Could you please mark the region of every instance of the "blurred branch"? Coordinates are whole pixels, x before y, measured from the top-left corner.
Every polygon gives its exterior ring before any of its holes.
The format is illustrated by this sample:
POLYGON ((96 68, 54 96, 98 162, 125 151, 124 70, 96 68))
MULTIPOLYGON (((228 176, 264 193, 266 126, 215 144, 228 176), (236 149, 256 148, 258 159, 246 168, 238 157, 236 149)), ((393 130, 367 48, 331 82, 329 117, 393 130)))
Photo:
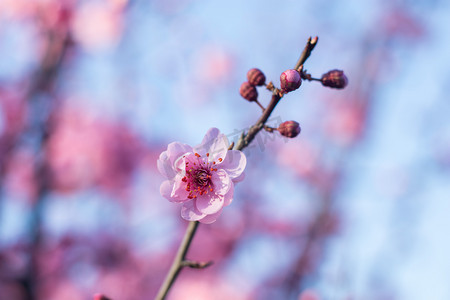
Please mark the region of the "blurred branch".
MULTIPOLYGON (((37 298, 37 279, 39 276, 39 270, 37 261, 41 246, 42 240, 42 222, 45 204, 44 200, 49 188, 49 183, 48 168, 44 152, 45 146, 50 134, 50 126, 48 116, 45 118, 40 118, 42 111, 35 109, 33 111, 34 106, 30 105, 35 123, 29 123, 29 132, 35 135, 39 143, 36 149, 36 155, 34 169, 34 177, 37 184, 38 191, 32 207, 29 226, 30 230, 30 259, 27 273, 22 281, 25 289, 26 299, 32 300, 37 298)), ((47 46, 38 68, 35 71, 31 80, 29 88, 26 94, 26 99, 31 103, 35 98, 41 94, 51 94, 56 80, 68 49, 70 45, 70 36, 68 24, 64 22, 58 22, 52 26, 44 27, 47 46)))

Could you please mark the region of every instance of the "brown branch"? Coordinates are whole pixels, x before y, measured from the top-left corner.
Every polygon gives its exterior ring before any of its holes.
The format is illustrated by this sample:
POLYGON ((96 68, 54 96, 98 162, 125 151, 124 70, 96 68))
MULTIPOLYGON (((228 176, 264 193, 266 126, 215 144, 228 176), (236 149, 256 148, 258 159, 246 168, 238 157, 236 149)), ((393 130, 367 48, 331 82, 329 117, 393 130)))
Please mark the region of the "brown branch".
POLYGON ((155 299, 156 300, 161 300, 165 298, 170 288, 174 282, 182 268, 184 267, 183 264, 185 260, 185 257, 192 241, 194 235, 200 222, 196 221, 191 221, 187 227, 185 235, 172 264, 172 265, 155 299))
POLYGON ((318 41, 318 37, 317 36, 313 38, 310 37, 308 40, 302 53, 294 68, 295 69, 299 69, 306 61, 309 57, 312 51, 316 45, 318 41))

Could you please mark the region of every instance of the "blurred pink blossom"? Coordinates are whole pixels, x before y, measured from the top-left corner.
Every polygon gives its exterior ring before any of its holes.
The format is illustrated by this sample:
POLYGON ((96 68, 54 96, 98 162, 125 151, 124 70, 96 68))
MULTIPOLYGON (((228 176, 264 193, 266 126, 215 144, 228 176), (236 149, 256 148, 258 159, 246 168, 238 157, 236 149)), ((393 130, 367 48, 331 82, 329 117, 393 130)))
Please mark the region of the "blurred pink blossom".
POLYGON ((80 5, 80 6, 75 13, 72 25, 72 32, 76 41, 87 50, 93 51, 114 46, 119 40, 122 32, 123 22, 122 8, 126 1, 110 1, 106 2, 86 2, 80 5))
POLYGON ((329 106, 328 117, 325 123, 325 128, 326 132, 334 141, 343 146, 347 146, 351 144, 361 137, 364 129, 366 116, 366 105, 363 104, 357 101, 337 101, 329 106))
POLYGON ((413 40, 423 38, 426 34, 426 29, 424 25, 419 18, 413 15, 413 14, 403 7, 394 8, 394 9, 388 13, 384 13, 382 17, 380 24, 384 24, 384 29, 386 34, 398 37, 409 38, 413 40))
POLYGON ((281 149, 277 152, 278 154, 277 159, 280 164, 289 168, 293 170, 301 177, 309 177, 313 175, 316 171, 319 166, 318 160, 319 156, 318 150, 315 148, 313 144, 308 142, 308 141, 304 139, 302 140, 293 140, 288 143, 284 144, 280 144, 281 149), (295 159, 300 158, 302 159, 295 159))
POLYGON ((0 89, 0 139, 1 143, 0 150, 5 143, 3 139, 9 138, 17 134, 22 130, 26 124, 26 120, 28 116, 28 111, 26 105, 26 103, 18 92, 11 89, 0 89))
POLYGON ((116 193, 126 187, 131 175, 143 153, 144 146, 135 134, 121 122, 112 122, 100 119, 79 108, 65 107, 57 115, 54 125, 56 125, 47 144, 47 157, 51 171, 53 187, 61 191, 71 191, 75 189, 84 188, 96 184, 116 193))
POLYGON ((238 288, 214 276, 209 275, 208 277, 199 275, 192 274, 191 276, 183 276, 177 281, 176 286, 169 295, 168 300, 175 300, 187 299, 206 300, 214 299, 219 300, 230 300, 228 299, 241 300, 248 299, 247 293, 241 289, 243 288, 238 288))
POLYGON ((21 198, 30 200, 35 198, 35 196, 37 193, 37 187, 35 179, 34 168, 34 156, 32 152, 26 149, 18 149, 10 155, 9 159, 6 163, 6 171, 5 184, 8 191, 10 193, 21 198))
MULTIPOLYGON (((192 73, 192 81, 190 85, 185 87, 185 91, 192 100, 201 103, 205 103, 211 101, 213 94, 219 89, 226 87, 228 83, 232 80, 233 74, 235 67, 235 58, 231 51, 220 45, 212 44, 206 44, 197 50, 193 55, 190 62, 192 73)), ((181 98, 187 97, 186 95, 181 98)))
POLYGON ((195 147, 177 142, 169 144, 167 150, 162 152, 157 162, 158 169, 162 175, 168 179, 161 184, 160 193, 171 202, 183 203, 181 214, 184 219, 191 221, 199 221, 203 223, 213 223, 221 213, 223 208, 232 202, 234 191, 234 183, 243 180, 246 158, 242 151, 228 150, 229 144, 227 137, 216 128, 211 128, 206 134, 201 144, 195 147))
POLYGON ((58 281, 49 283, 43 288, 39 296, 40 299, 58 300, 62 299, 71 300, 82 300, 86 299, 84 293, 77 286, 73 281, 66 279, 59 279, 58 281))
POLYGON ((4 0, 0 1, 0 16, 4 16, 12 18, 24 18, 30 16, 34 12, 36 5, 37 4, 33 1, 25 0, 4 0))
POLYGON ((299 300, 320 300, 320 297, 318 295, 314 290, 308 290, 310 289, 303 291, 299 296, 299 300))

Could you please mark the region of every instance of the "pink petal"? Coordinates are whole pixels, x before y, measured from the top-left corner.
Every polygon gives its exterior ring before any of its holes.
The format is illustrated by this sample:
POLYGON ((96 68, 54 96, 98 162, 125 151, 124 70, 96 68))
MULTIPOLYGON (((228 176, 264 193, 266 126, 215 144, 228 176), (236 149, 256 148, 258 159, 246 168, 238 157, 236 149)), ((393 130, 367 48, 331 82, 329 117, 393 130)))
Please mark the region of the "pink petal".
POLYGON ((193 201, 188 201, 183 204, 181 211, 181 215, 183 219, 190 221, 197 221, 201 219, 206 216, 206 215, 202 213, 196 209, 194 204, 193 201))
POLYGON ((173 142, 168 145, 167 151, 167 155, 169 160, 173 167, 179 157, 186 153, 191 152, 193 151, 192 147, 188 145, 177 142, 173 142))
POLYGON ((223 169, 227 172, 231 179, 234 179, 239 177, 243 172, 246 166, 246 157, 244 153, 240 151, 236 150, 229 150, 223 162, 219 165, 221 169, 223 169))
POLYGON ((210 224, 216 221, 219 216, 221 215, 222 211, 222 209, 217 212, 213 214, 206 215, 206 216, 199 220, 200 223, 209 224, 210 224))
POLYGON ((242 173, 237 177, 233 179, 232 178, 233 183, 237 183, 243 181, 245 178, 245 172, 242 173))
POLYGON ((163 182, 160 187, 160 191, 161 195, 170 201, 172 201, 171 192, 172 194, 173 186, 173 182, 169 181, 171 180, 167 180, 163 182))
POLYGON ((211 128, 207 133, 204 138, 201 144, 195 147, 194 151, 199 153, 201 156, 206 155, 206 153, 209 153, 209 161, 216 161, 218 164, 218 159, 220 158, 224 159, 227 153, 229 145, 228 139, 224 134, 220 134, 220 131, 216 128, 211 128))
POLYGON ((230 188, 232 184, 232 182, 229 176, 226 171, 220 169, 216 172, 213 172, 212 175, 211 179, 214 187, 214 193, 218 194, 219 195, 223 195, 227 193, 230 188))
POLYGON ((229 190, 224 196, 224 207, 230 205, 233 199, 234 193, 234 184, 232 183, 229 190))
POLYGON ((223 206, 223 198, 212 194, 203 195, 194 200, 195 206, 198 210, 199 211, 204 214, 213 214, 219 211, 223 206))
POLYGON ((181 180, 183 175, 177 174, 174 180, 173 188, 170 196, 174 199, 177 199, 173 202, 182 202, 186 200, 189 194, 190 193, 186 191, 186 183, 181 180))
POLYGON ((185 190, 185 187, 182 187, 180 183, 185 183, 181 181, 171 180, 167 180, 162 183, 160 187, 160 194, 171 202, 182 203, 180 202, 185 202, 187 199, 188 194, 185 190))
POLYGON ((217 139, 220 134, 220 133, 219 129, 212 127, 214 128, 210 128, 205 135, 202 141, 199 145, 194 148, 197 148, 204 147, 205 149, 209 147, 213 142, 216 138, 217 139))
POLYGON ((167 151, 163 151, 165 152, 162 152, 158 160, 157 161, 157 166, 158 170, 162 175, 168 179, 172 179, 175 175, 175 173, 171 164, 168 157, 167 151))

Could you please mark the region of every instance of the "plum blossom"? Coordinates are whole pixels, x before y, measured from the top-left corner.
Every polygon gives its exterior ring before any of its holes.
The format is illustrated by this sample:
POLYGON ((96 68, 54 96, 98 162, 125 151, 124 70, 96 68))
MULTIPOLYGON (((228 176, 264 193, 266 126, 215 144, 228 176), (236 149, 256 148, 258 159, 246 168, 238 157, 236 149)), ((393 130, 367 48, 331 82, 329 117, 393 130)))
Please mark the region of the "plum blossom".
POLYGON ((215 222, 224 207, 229 205, 232 201, 234 192, 234 184, 243 180, 246 163, 246 156, 239 150, 228 150, 229 144, 227 137, 216 128, 210 128, 206 134, 201 144, 194 147, 178 142, 170 143, 166 151, 162 152, 157 162, 158 171, 168 179, 161 184, 160 192, 162 196, 173 202, 182 204, 181 215, 184 219, 191 221, 198 221, 209 224, 215 222))

